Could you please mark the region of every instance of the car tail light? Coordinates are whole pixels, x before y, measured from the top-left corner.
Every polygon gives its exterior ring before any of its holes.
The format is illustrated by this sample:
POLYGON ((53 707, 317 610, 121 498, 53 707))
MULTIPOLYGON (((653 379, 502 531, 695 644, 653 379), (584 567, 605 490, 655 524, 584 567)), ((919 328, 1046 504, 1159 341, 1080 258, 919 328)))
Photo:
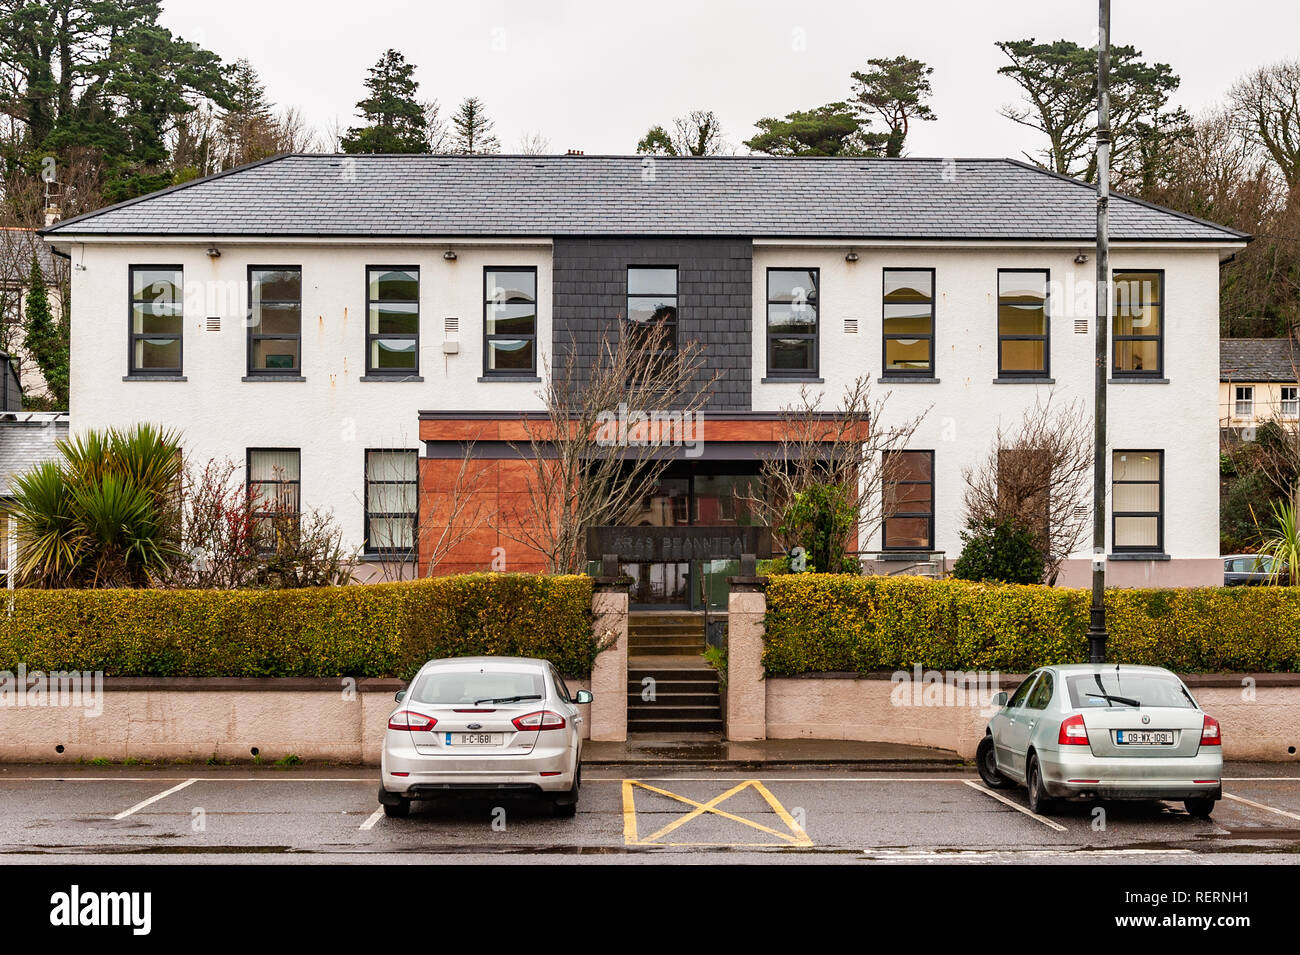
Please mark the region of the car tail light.
POLYGON ((1082 714, 1075 714, 1065 719, 1061 724, 1058 735, 1058 745, 1090 745, 1082 714))
POLYGON ((422 732, 432 730, 437 722, 435 718, 412 711, 403 710, 392 714, 388 722, 388 729, 417 731, 422 732))
POLYGON ((1204 718, 1201 740, 1201 745, 1213 745, 1217 746, 1222 744, 1220 727, 1218 721, 1209 715, 1205 715, 1204 718))
POLYGON ((512 722, 516 729, 523 731, 555 730, 564 728, 567 724, 563 716, 548 710, 536 712, 515 718, 512 722))

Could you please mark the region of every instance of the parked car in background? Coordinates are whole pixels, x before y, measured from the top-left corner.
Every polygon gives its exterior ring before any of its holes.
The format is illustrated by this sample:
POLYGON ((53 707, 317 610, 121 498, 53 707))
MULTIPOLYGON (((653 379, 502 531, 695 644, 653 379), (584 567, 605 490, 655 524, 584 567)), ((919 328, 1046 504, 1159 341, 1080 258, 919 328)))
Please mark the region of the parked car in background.
POLYGON ((1084 664, 1044 667, 1029 675, 1010 698, 1001 692, 995 700, 1000 710, 991 718, 977 752, 977 768, 985 784, 994 790, 1026 785, 1030 811, 1050 814, 1063 799, 1181 800, 1189 814, 1206 819, 1221 796, 1222 744, 1219 722, 1202 710, 1178 676, 1160 667, 1084 664))
POLYGON ((414 800, 451 796, 528 796, 549 801, 557 815, 571 817, 576 813, 581 779, 582 721, 579 705, 592 701, 592 694, 584 689, 572 694, 552 664, 542 659, 501 657, 470 657, 433 660, 424 665, 407 688, 396 695, 398 706, 389 717, 382 753, 379 801, 389 817, 407 816, 414 800))
POLYGON ((1283 572, 1274 577, 1274 569, 1278 566, 1276 560, 1268 555, 1248 554, 1224 555, 1224 586, 1263 585, 1271 583, 1289 584, 1289 575, 1283 572))

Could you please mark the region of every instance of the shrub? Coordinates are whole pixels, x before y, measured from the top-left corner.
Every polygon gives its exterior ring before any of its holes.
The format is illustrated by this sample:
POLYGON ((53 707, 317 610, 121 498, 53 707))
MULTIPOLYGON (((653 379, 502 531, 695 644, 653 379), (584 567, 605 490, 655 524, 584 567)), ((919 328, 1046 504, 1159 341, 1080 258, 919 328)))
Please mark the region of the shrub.
POLYGON ((591 625, 591 581, 584 577, 478 574, 407 582, 294 590, 19 590, 14 593, 14 613, 0 616, 0 669, 14 670, 21 662, 30 670, 90 670, 113 676, 268 677, 408 677, 428 658, 477 654, 535 656, 549 658, 565 675, 587 676, 597 653, 591 625))
POLYGON ((953 566, 953 576, 964 580, 1030 584, 1042 582, 1046 563, 1034 534, 1015 521, 1005 520, 997 523, 983 522, 973 524, 960 534, 964 543, 963 550, 953 566))
MULTIPOLYGON (((764 665, 771 675, 811 672, 894 670, 920 666, 938 669, 978 669, 1025 672, 1041 665, 1086 661, 1089 594, 1086 590, 1032 586, 979 584, 956 580, 936 581, 913 577, 860 577, 832 575, 788 575, 769 579, 764 665)), ((1113 589, 1106 592, 1110 661, 1164 666, 1180 672, 1291 672, 1300 669, 1300 588, 1259 587, 1149 590, 1113 589)))

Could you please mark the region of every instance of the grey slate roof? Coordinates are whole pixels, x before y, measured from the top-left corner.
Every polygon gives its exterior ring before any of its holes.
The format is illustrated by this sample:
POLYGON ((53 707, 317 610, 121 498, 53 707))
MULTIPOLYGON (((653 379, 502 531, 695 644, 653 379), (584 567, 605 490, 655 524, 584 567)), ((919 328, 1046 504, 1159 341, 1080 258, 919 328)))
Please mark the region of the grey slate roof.
POLYGON ((1300 364, 1300 344, 1296 344, 1294 353, 1292 343, 1286 338, 1267 339, 1220 339, 1220 365, 1221 381, 1246 382, 1297 382, 1297 368, 1300 364))
MULTIPOLYGON (((54 239, 67 234, 237 236, 425 236, 708 235, 906 239, 1055 239, 1091 241, 1095 233, 1095 193, 1083 183, 1011 159, 792 159, 767 157, 655 158, 636 156, 464 156, 418 155, 350 156, 286 154, 61 222, 44 233, 54 239)), ((1111 234, 1118 240, 1237 242, 1245 234, 1127 198, 1115 197, 1111 206, 1111 234)))
POLYGON ((13 494, 12 477, 16 474, 26 471, 39 462, 59 457, 56 440, 68 437, 68 415, 64 413, 21 413, 0 415, 0 497, 7 497, 13 494))
POLYGON ((39 233, 35 230, 17 227, 0 227, 0 281, 10 286, 25 287, 30 276, 30 263, 34 253, 48 285, 53 286, 58 282, 58 272, 53 251, 47 243, 41 240, 39 233))

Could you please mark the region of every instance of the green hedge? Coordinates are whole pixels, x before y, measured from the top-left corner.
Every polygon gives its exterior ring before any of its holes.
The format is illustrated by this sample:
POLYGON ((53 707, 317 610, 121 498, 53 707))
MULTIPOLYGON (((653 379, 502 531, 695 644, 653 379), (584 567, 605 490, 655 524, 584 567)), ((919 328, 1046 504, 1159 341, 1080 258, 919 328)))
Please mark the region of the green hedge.
MULTIPOLYGON (((1089 591, 1033 586, 979 584, 953 580, 805 574, 769 577, 764 662, 768 674, 787 675, 808 672, 898 670, 918 665, 938 669, 1026 672, 1040 665, 1086 661, 1089 591)), ((1179 672, 1300 671, 1300 587, 1107 590, 1108 658, 1116 662, 1165 666, 1179 672)))
POLYGON ((587 676, 597 653, 592 630, 590 577, 511 574, 474 574, 410 582, 280 591, 132 590, 15 590, 12 616, 0 612, 0 670, 14 670, 21 661, 30 670, 99 670, 110 676, 275 677, 409 677, 427 658, 480 654, 548 657, 566 675, 587 676))

